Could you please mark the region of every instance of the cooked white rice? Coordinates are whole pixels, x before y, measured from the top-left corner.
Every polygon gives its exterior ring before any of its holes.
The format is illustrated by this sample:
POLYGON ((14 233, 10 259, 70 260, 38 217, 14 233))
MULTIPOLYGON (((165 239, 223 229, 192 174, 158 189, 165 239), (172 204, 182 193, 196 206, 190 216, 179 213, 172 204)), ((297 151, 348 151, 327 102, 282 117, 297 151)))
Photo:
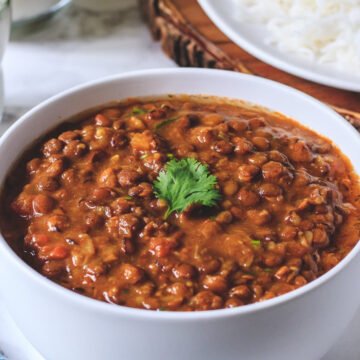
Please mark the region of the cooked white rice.
POLYGON ((296 55, 323 64, 328 64, 340 70, 360 75, 360 0, 233 0, 239 10, 237 18, 242 21, 266 25, 269 33, 265 40, 269 44, 273 45, 283 52, 296 55))

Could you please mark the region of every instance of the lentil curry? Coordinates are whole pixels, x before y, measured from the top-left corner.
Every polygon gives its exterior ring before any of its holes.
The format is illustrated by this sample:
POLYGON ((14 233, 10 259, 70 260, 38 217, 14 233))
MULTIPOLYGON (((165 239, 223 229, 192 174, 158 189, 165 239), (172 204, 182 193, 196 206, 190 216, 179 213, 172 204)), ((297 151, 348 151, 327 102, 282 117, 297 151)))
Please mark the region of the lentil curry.
POLYGON ((63 124, 25 154, 8 179, 3 192, 1 229, 8 242, 37 271, 61 285, 78 293, 97 299, 126 306, 156 310, 193 311, 236 307, 272 298, 305 285, 335 266, 354 246, 359 238, 359 183, 348 161, 331 142, 281 115, 256 107, 223 99, 186 96, 170 96, 158 99, 134 99, 98 111, 77 122, 63 124))

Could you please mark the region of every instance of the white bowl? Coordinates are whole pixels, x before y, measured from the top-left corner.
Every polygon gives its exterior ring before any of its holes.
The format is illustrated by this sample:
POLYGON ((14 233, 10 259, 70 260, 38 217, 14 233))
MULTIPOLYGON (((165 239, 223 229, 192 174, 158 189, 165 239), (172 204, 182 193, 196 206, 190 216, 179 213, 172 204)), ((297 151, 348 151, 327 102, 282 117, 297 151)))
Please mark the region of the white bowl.
MULTIPOLYGON (((271 300, 238 308, 191 313, 171 312, 156 312, 111 305, 76 294, 46 279, 22 261, 0 237, 0 290, 5 303, 18 326, 47 360, 83 360, 114 359, 137 360, 189 359, 226 360, 244 359, 249 360, 304 360, 319 359, 331 346, 346 327, 360 304, 360 288, 357 283, 360 271, 359 243, 342 262, 323 276, 302 288, 271 300)), ((303 124, 332 139, 351 160, 357 172, 360 173, 360 146, 359 135, 346 121, 320 102, 300 92, 283 85, 256 77, 224 71, 191 69, 174 69, 168 70, 144 71, 115 76, 67 91, 43 103, 23 116, 0 140, 0 185, 18 157, 35 139, 67 118, 86 109, 126 97, 160 95, 169 93, 204 94, 244 99, 276 110, 296 119, 303 124)))

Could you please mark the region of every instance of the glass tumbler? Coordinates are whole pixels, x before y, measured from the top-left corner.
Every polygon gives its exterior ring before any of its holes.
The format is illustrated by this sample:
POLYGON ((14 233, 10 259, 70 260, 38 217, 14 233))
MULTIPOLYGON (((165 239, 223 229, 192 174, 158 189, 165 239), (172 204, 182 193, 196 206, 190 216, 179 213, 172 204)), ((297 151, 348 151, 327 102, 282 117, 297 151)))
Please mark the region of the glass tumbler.
POLYGON ((3 73, 1 64, 6 45, 8 41, 9 37, 11 21, 10 6, 10 0, 0 0, 0 120, 1 122, 3 112, 4 102, 4 96, 3 73))

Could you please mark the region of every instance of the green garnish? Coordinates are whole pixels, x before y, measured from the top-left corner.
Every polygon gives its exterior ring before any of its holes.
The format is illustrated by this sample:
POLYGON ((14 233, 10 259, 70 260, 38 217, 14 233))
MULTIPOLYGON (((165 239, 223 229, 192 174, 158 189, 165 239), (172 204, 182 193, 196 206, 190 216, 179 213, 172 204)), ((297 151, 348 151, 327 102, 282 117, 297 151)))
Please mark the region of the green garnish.
POLYGON ((147 111, 138 107, 134 107, 131 112, 132 115, 142 115, 147 113, 147 111))
POLYGON ((199 204, 210 207, 215 205, 220 198, 220 193, 215 187, 217 184, 217 178, 209 172, 208 167, 199 162, 193 158, 186 158, 179 160, 175 159, 171 160, 165 165, 165 169, 161 171, 158 177, 154 183, 154 191, 157 198, 165 200, 168 204, 168 208, 164 216, 165 220, 174 212, 183 212, 190 204, 199 204))
POLYGON ((251 242, 253 246, 260 246, 261 244, 261 240, 253 239, 252 238, 251 242))
POLYGON ((140 156, 141 161, 142 160, 146 159, 149 155, 150 154, 144 154, 140 156))
POLYGON ((128 195, 123 197, 125 198, 124 199, 128 200, 132 200, 134 199, 130 196, 128 195))
POLYGON ((170 160, 174 159, 176 157, 171 153, 167 153, 167 158, 170 160))
POLYGON ((159 123, 155 126, 155 130, 158 130, 165 126, 166 126, 172 123, 178 119, 178 117, 173 117, 168 119, 167 119, 159 123))
POLYGON ((274 271, 270 268, 265 268, 264 271, 268 273, 272 273, 274 271))

